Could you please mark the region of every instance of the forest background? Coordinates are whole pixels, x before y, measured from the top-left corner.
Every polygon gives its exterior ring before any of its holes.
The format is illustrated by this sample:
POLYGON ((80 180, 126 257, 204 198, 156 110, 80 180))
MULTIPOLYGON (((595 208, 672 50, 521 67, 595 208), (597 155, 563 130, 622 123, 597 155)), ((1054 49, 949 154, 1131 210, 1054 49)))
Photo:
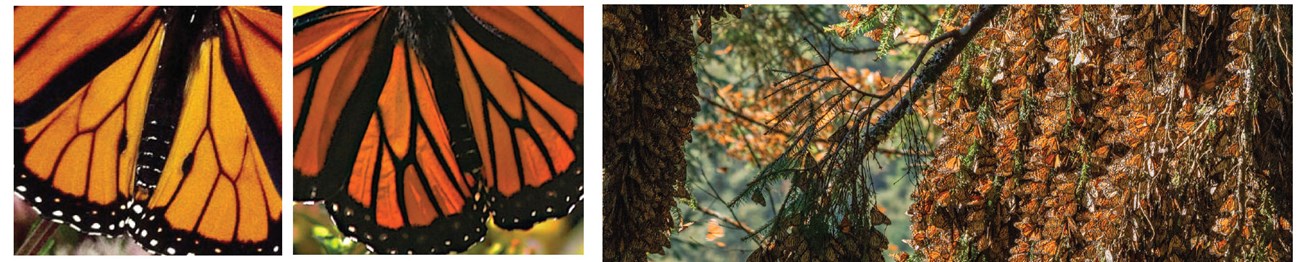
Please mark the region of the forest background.
POLYGON ((620 138, 605 137, 605 259, 636 260, 639 249, 654 260, 825 259, 880 260, 1029 260, 1047 258, 1139 259, 1290 258, 1291 6, 885 6, 607 7, 604 12, 606 133, 620 138))

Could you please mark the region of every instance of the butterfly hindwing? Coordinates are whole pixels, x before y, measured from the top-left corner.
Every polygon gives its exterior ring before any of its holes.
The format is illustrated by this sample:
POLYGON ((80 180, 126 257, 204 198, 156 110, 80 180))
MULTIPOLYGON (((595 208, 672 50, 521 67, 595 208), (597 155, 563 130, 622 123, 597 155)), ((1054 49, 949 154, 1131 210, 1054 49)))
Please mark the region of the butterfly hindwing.
MULTIPOLYGON (((374 55, 371 50, 381 50, 374 46, 381 29, 383 8, 322 9, 307 15, 315 18, 297 18, 295 24, 294 85, 295 109, 294 113, 295 125, 294 161, 295 201, 316 201, 338 194, 342 189, 348 175, 349 165, 357 153, 352 145, 359 143, 379 93, 379 87, 359 88, 365 68, 370 66, 372 59, 379 60, 392 58, 386 54, 374 55), (349 145, 336 148, 335 144, 349 145)), ((386 62, 374 62, 378 68, 389 66, 386 62)), ((381 79, 372 77, 369 81, 381 79)))
POLYGON ((245 48, 226 48, 218 38, 207 38, 202 41, 188 78, 175 134, 156 188, 147 203, 133 207, 136 230, 132 234, 147 247, 158 246, 156 252, 170 254, 220 254, 224 253, 251 254, 279 252, 281 211, 278 184, 269 167, 277 165, 266 158, 261 146, 267 144, 278 144, 278 141, 264 142, 268 138, 277 140, 278 128, 272 128, 269 135, 258 136, 257 124, 274 126, 274 118, 257 118, 252 115, 264 116, 274 102, 267 101, 265 93, 278 93, 278 84, 255 85, 247 70, 233 70, 226 67, 232 63, 226 58, 245 56, 259 51, 245 48), (266 90, 241 97, 235 90, 266 90), (226 55, 237 50, 238 54, 226 55))
POLYGON ((565 216, 582 198, 582 181, 579 157, 582 66, 581 8, 486 7, 482 9, 457 7, 325 7, 295 18, 295 155, 295 201, 323 201, 339 229, 379 253, 442 253, 462 251, 484 238, 487 216, 495 214, 497 224, 509 229, 528 228, 544 219, 565 216), (520 25, 493 26, 514 21, 520 25))
MULTIPOLYGON (((398 21, 386 12, 378 12, 356 24, 357 30, 347 36, 327 39, 349 39, 322 50, 343 58, 364 56, 364 60, 328 58, 297 73, 312 79, 306 82, 321 84, 308 87, 298 86, 295 90, 316 97, 335 89, 354 91, 344 93, 350 107, 334 109, 340 113, 330 114, 325 106, 312 101, 297 117, 324 117, 339 124, 327 141, 326 162, 353 163, 342 171, 326 167, 315 182, 335 175, 345 185, 343 192, 331 193, 319 184, 310 189, 325 192, 311 197, 329 196, 326 205, 339 228, 346 235, 365 241, 372 250, 381 253, 444 253, 463 250, 485 235, 486 202, 481 196, 482 188, 469 173, 463 172, 452 149, 452 139, 442 112, 435 102, 433 77, 404 41, 374 37, 382 32, 392 32, 398 21), (363 65, 346 67, 334 61, 367 61, 363 65), (367 118, 356 118, 362 110, 369 111, 367 118), (365 124, 350 124, 358 120, 366 120, 365 124), (330 81, 317 82, 321 78, 330 78, 330 81)), ((300 39, 310 39, 312 27, 298 31, 300 39)), ((300 150, 310 147, 304 142, 299 142, 300 150)), ((307 140, 318 134, 304 133, 307 140)), ((304 168, 300 155, 297 168, 304 168)), ((319 24, 331 24, 330 20, 319 24)))
POLYGON ((158 55, 160 25, 151 21, 150 8, 112 8, 108 9, 60 7, 22 7, 18 21, 37 23, 38 30, 26 35, 18 29, 20 45, 15 61, 16 79, 15 87, 16 151, 15 191, 45 217, 91 234, 115 235, 125 231, 123 220, 132 185, 132 175, 144 110, 143 101, 147 96, 158 55), (109 17, 90 26, 76 18, 98 12, 121 15, 109 17), (99 73, 70 76, 66 71, 81 69, 99 73), (78 29, 87 26, 95 28, 84 33, 78 29), (99 58, 89 62, 78 62, 88 57, 99 58), (75 34, 86 38, 70 38, 75 34), (95 26, 110 26, 113 30, 95 26))
POLYGON ((153 196, 134 218, 140 229, 132 234, 148 246, 159 240, 165 253, 262 253, 279 252, 280 197, 257 143, 244 118, 244 109, 240 106, 230 85, 229 72, 218 60, 219 41, 209 40, 203 45, 197 71, 188 84, 188 91, 168 160, 153 196))
MULTIPOLYGON (((582 199, 582 184, 578 124, 581 100, 581 40, 557 24, 552 16, 538 8, 520 7, 452 9, 457 21, 453 33, 456 74, 462 76, 459 84, 464 93, 464 102, 483 161, 483 175, 490 190, 489 195, 496 225, 510 229, 525 229, 545 219, 567 215, 582 199), (503 21, 537 21, 516 26, 503 21), (552 41, 520 41, 524 37, 548 39, 552 41)), ((561 13, 560 17, 578 16, 582 12, 561 13)))
POLYGON ((159 8, 88 7, 32 9, 24 6, 20 14, 53 18, 30 34, 18 29, 19 34, 32 36, 16 52, 34 57, 15 64, 15 69, 29 76, 16 81, 16 96, 18 157, 16 191, 38 209, 52 210, 42 216, 69 223, 82 232, 116 235, 127 231, 147 251, 165 254, 251 254, 279 252, 281 203, 275 166, 279 155, 278 101, 279 97, 278 60, 250 57, 279 57, 279 14, 256 8, 171 7, 159 8), (100 24, 118 24, 119 30, 101 29, 100 24), (37 66, 62 65, 46 73, 37 66), (64 19, 90 24, 80 26, 64 19))

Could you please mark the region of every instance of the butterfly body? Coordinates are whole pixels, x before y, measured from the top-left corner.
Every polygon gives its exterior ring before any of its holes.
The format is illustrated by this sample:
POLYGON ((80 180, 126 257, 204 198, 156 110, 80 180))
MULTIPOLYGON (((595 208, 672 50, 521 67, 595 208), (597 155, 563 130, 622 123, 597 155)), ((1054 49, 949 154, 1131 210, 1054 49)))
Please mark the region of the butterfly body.
POLYGON ((166 31, 179 33, 163 42, 159 57, 169 58, 160 61, 154 75, 144 122, 146 127, 142 129, 141 153, 137 159, 135 173, 137 190, 147 191, 155 188, 163 167, 166 163, 166 154, 170 151, 171 139, 174 135, 182 106, 184 86, 189 76, 188 71, 194 62, 198 46, 196 42, 202 41, 202 35, 207 34, 204 24, 215 23, 211 20, 213 8, 163 9, 162 19, 166 31))

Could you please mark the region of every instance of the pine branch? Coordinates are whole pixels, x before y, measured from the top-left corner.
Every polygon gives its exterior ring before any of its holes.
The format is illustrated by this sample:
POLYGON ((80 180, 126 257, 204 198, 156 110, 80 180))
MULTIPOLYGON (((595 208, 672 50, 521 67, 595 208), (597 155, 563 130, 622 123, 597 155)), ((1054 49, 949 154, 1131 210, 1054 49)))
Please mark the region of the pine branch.
MULTIPOLYGON (((820 51, 816 48, 812 48, 825 66, 826 64, 829 71, 836 77, 830 78, 833 80, 837 80, 847 88, 851 90, 864 96, 879 99, 885 98, 884 97, 864 91, 858 88, 853 84, 846 81, 842 75, 832 66, 827 56, 820 51)), ((807 38, 804 38, 805 42, 806 42, 811 46, 815 46, 811 40, 807 38)))
MULTIPOLYGON (((923 48, 921 54, 904 75, 884 94, 863 111, 853 110, 860 113, 843 126, 838 127, 830 139, 830 147, 824 157, 815 160, 807 151, 807 146, 817 142, 816 132, 825 127, 816 121, 803 121, 809 124, 797 131, 792 131, 791 143, 778 159, 799 166, 798 170, 807 172, 794 180, 796 187, 819 187, 831 183, 848 187, 869 180, 869 174, 862 174, 858 168, 869 155, 877 151, 879 145, 902 118, 911 112, 911 106, 938 78, 978 33, 1005 6, 982 6, 971 18, 967 25, 960 29, 948 32, 931 40, 923 48), (911 89, 901 95, 892 109, 884 113, 875 123, 871 123, 872 115, 889 98, 897 95, 913 77, 913 73, 918 73, 911 85, 911 89), (924 58, 931 48, 948 40, 921 68, 924 58)), ((790 171, 783 165, 768 165, 751 186, 763 184, 772 177, 790 171), (772 166, 783 166, 777 170, 772 166)), ((852 198, 870 198, 871 191, 851 193, 852 198)), ((795 111, 792 106, 778 115, 778 122, 795 111)), ((816 197, 826 192, 805 188, 810 195, 805 197, 816 197)), ((826 204, 833 206, 842 199, 837 199, 826 204)), ((808 115, 812 119, 820 119, 815 115, 808 115)))
MULTIPOLYGON (((726 113, 732 116, 749 123, 757 125, 769 132, 773 132, 790 137, 794 136, 791 132, 778 128, 756 119, 739 111, 738 109, 733 109, 722 103, 699 95, 696 97, 711 105, 721 109, 726 113)), ((878 149, 876 152, 888 155, 911 156, 934 157, 933 152, 892 149, 878 149)), ((828 139, 817 137, 812 141, 819 143, 832 143, 828 139)))
POLYGON ((877 122, 869 126, 863 135, 866 143, 862 145, 866 151, 875 150, 879 143, 884 140, 892 128, 907 114, 911 112, 913 103, 922 96, 934 83, 942 73, 960 54, 963 49, 971 42, 981 29, 987 25, 1005 6, 999 5, 982 6, 972 17, 970 21, 966 26, 959 30, 953 40, 944 46, 925 64, 912 84, 912 88, 904 95, 894 107, 881 116, 877 122))

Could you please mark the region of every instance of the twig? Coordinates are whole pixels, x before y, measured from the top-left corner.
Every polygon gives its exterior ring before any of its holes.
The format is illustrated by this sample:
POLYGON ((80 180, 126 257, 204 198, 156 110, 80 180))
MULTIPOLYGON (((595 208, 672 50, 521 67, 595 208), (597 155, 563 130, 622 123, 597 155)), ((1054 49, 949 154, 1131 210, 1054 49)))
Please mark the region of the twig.
POLYGON ((814 47, 811 49, 816 53, 826 67, 835 75, 834 80, 837 80, 846 87, 860 94, 865 96, 880 99, 885 97, 867 92, 866 92, 858 88, 854 85, 846 81, 840 73, 831 64, 829 60, 822 52, 817 49, 815 44, 810 40, 808 38, 804 38, 805 42, 814 47))
MULTIPOLYGON (((759 126, 771 132, 774 132, 789 137, 795 136, 788 131, 780 129, 753 118, 735 109, 733 109, 721 103, 697 94, 696 96, 701 100, 709 104, 719 108, 731 115, 737 118, 759 126)), ((935 155, 931 152, 906 151, 895 149, 877 149, 878 153, 897 155, 912 155, 926 157, 932 157, 935 155)), ((831 143, 831 141, 824 138, 816 137, 811 141, 819 143, 831 143)))
MULTIPOLYGON (((718 212, 710 210, 706 210, 702 205, 695 204, 696 209, 706 213, 707 214, 726 220, 731 220, 730 223, 747 232, 759 246, 766 246, 767 243, 765 239, 754 230, 736 220, 726 217, 718 212)), ((731 206, 735 203, 728 203, 723 199, 715 186, 706 178, 703 179, 711 192, 705 192, 716 200, 722 202, 727 209, 731 214, 731 217, 739 217, 731 206)), ((701 176, 703 176, 703 172, 701 172, 701 176)))
POLYGON ((923 152, 908 150, 904 150, 884 148, 879 148, 875 151, 878 153, 898 155, 908 155, 926 157, 933 157, 935 156, 933 152, 923 152))
MULTIPOLYGON (((828 44, 836 51, 849 54, 859 54, 879 52, 880 45, 872 47, 866 48, 859 48, 847 47, 841 46, 834 41, 828 41, 828 44)), ((904 41, 896 42, 892 45, 896 47, 908 45, 911 43, 904 41)))
POLYGON ((38 255, 41 249, 46 245, 53 235, 59 225, 51 220, 41 218, 43 219, 37 219, 37 224, 28 235, 22 246, 15 250, 15 254, 20 255, 38 255))
POLYGON ((766 246, 767 240, 755 230, 744 223, 724 215, 719 212, 700 205, 696 205, 696 209, 708 215, 715 217, 724 222, 744 231, 755 238, 760 244, 760 246, 766 246))

